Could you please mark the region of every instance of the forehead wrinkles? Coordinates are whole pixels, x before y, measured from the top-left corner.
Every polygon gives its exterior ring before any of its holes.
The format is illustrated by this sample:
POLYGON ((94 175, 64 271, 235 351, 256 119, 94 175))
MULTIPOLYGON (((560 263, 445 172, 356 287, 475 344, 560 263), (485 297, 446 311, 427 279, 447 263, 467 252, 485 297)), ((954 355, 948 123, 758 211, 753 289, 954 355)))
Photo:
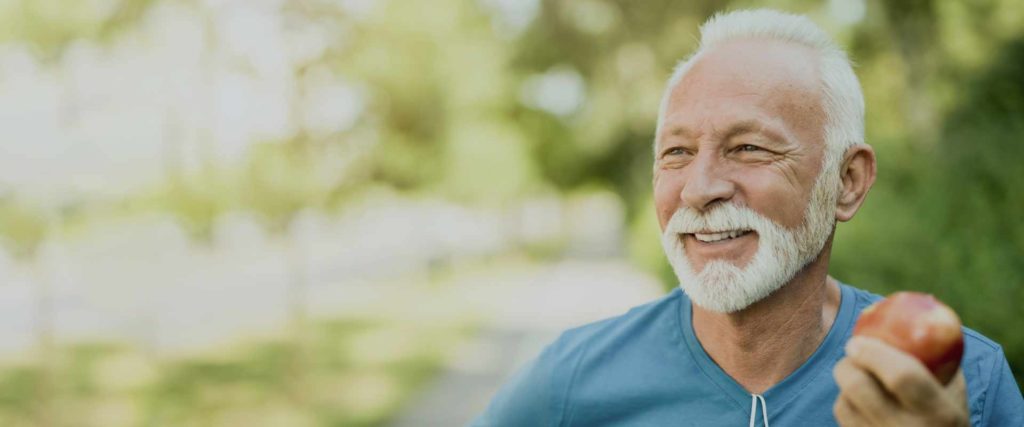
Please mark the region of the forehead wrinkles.
POLYGON ((783 41, 748 39, 741 39, 722 44, 705 53, 670 91, 665 113, 665 127, 699 118, 680 115, 680 109, 688 115, 721 115, 718 106, 725 110, 745 104, 759 107, 774 116, 782 117, 802 139, 822 140, 825 121, 823 92, 818 59, 809 48, 783 41))

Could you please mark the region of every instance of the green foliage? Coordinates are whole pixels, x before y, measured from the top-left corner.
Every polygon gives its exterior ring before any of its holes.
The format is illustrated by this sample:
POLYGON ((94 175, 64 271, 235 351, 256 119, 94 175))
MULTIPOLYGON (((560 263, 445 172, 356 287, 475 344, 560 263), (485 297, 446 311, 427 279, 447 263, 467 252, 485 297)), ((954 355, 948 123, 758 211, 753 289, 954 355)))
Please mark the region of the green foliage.
POLYGON ((43 375, 42 370, 34 366, 18 366, 5 369, 0 376, 0 406, 4 409, 3 413, 9 422, 15 421, 19 424, 25 424, 29 423, 34 412, 34 405, 41 392, 43 375))
POLYGON ((629 226, 628 254, 631 262, 659 278, 667 289, 671 289, 677 286, 679 282, 665 256, 662 247, 660 230, 652 196, 640 203, 644 207, 632 220, 629 226))
POLYGON ((443 170, 442 158, 446 126, 450 119, 449 95, 445 90, 452 75, 447 75, 439 58, 445 58, 447 43, 456 43, 463 27, 459 14, 465 10, 458 1, 447 0, 433 3, 389 2, 366 21, 356 23, 350 49, 338 59, 345 73, 365 83, 375 95, 369 105, 368 116, 380 122, 380 149, 375 152, 373 160, 373 178, 403 189, 417 188, 437 181, 443 170))
POLYGON ((235 202, 235 195, 228 177, 222 173, 210 171, 201 180, 182 177, 175 177, 152 194, 142 196, 144 209, 150 209, 172 214, 194 240, 207 243, 212 239, 214 222, 222 213, 230 209, 235 202))
POLYGON ((1020 223, 1020 213, 1024 208, 1024 196, 1016 189, 1024 180, 1024 149, 1017 136, 1024 132, 1024 85, 1020 78, 1024 70, 1024 39, 1005 45, 991 67, 964 86, 963 100, 945 121, 939 143, 934 147, 920 147, 900 156, 901 165, 888 160, 883 162, 877 191, 873 191, 863 214, 846 230, 842 225, 837 239, 833 271, 846 280, 882 293, 903 289, 915 289, 933 293, 953 306, 967 325, 978 330, 1002 345, 1019 382, 1024 378, 1024 339, 1013 326, 1021 323, 1020 305, 1024 298, 1024 230, 1020 223))
POLYGON ((513 117, 531 142, 531 150, 543 176, 564 192, 595 184, 612 188, 626 200, 630 220, 643 209, 642 204, 650 190, 651 143, 661 91, 670 69, 680 58, 695 47, 694 31, 699 22, 719 7, 726 7, 727 3, 662 1, 645 3, 644 8, 625 1, 543 1, 538 19, 517 41, 511 65, 520 75, 520 83, 532 75, 559 66, 578 72, 585 79, 587 98, 585 108, 569 117, 560 117, 541 111, 520 107, 513 117))
POLYGON ((474 201, 486 201, 498 203, 526 195, 537 185, 539 179, 535 164, 531 159, 521 132, 515 127, 502 120, 478 121, 453 126, 445 158, 448 165, 444 175, 443 188, 452 198, 474 201))
POLYGON ((279 143, 266 143, 256 146, 250 153, 248 161, 241 178, 236 184, 241 200, 242 206, 261 215, 267 223, 271 231, 278 233, 284 232, 295 215, 304 208, 322 206, 324 197, 329 191, 329 183, 321 181, 319 171, 324 165, 317 161, 322 147, 300 140, 279 143))
MULTIPOLYGON (((443 347, 463 338, 469 331, 464 325, 442 325, 427 323, 397 324, 393 321, 367 318, 340 318, 313 323, 308 357, 297 358, 298 348, 290 341, 269 340, 254 342, 214 354, 160 361, 128 347, 112 344, 85 344, 60 349, 55 374, 61 378, 56 403, 60 412, 59 425, 138 425, 161 426, 200 425, 307 425, 358 426, 380 425, 438 370, 443 360, 443 347), (418 343, 409 351, 378 358, 361 345, 379 334, 418 343), (297 361, 304 364, 308 374, 300 377, 295 375, 297 361), (112 401, 111 411, 98 410, 112 401)), ((43 371, 34 363, 0 367, 0 422, 4 425, 32 425, 39 415, 38 399, 44 383, 43 371)))
POLYGON ((79 39, 96 39, 107 40, 112 38, 122 31, 135 25, 157 0, 68 1, 64 0, 13 0, 0 3, 0 41, 24 41, 44 58, 54 59, 58 57, 69 44, 79 39))
POLYGON ((33 257, 46 235, 47 229, 46 218, 42 211, 10 198, 2 198, 0 202, 0 242, 17 257, 25 259, 33 257))

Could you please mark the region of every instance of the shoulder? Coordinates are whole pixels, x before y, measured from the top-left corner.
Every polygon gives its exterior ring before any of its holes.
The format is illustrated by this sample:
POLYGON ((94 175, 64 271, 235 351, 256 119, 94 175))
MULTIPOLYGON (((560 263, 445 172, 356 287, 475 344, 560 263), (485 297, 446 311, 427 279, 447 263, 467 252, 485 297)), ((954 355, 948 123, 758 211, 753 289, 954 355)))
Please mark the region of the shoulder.
POLYGON ((536 357, 505 383, 492 400, 486 411, 471 425, 478 426, 559 425, 567 408, 567 403, 576 379, 580 372, 590 370, 592 356, 605 353, 605 348, 628 339, 637 339, 636 332, 650 326, 653 319, 669 315, 679 292, 673 292, 656 300, 633 308, 621 315, 591 323, 565 331, 536 357))
POLYGON ((842 287, 850 289, 854 298, 854 306, 858 313, 869 305, 884 298, 883 296, 844 283, 840 283, 842 287))
POLYGON ((1024 401, 1011 371, 1004 353, 1000 345, 976 331, 965 327, 964 332, 964 353, 961 363, 961 369, 966 379, 971 420, 973 425, 1024 425, 1024 401))
POLYGON ((991 380, 994 373, 1005 361, 1005 356, 1000 345, 975 330, 964 327, 964 353, 961 363, 961 368, 967 381, 969 390, 972 397, 981 397, 991 384, 991 380))
POLYGON ((655 300, 630 308, 627 312, 579 327, 566 330, 558 339, 569 345, 580 345, 592 340, 622 333, 646 325, 654 318, 674 314, 679 306, 680 300, 684 298, 682 291, 677 288, 671 292, 655 300))
POLYGON ((583 325, 566 331, 552 344, 552 348, 557 349, 559 354, 575 353, 584 351, 588 348, 599 347, 618 343, 624 339, 636 338, 639 331, 649 329, 654 325, 665 321, 674 322, 674 316, 678 315, 679 302, 683 297, 681 290, 677 288, 671 292, 653 301, 632 308, 624 314, 583 325))

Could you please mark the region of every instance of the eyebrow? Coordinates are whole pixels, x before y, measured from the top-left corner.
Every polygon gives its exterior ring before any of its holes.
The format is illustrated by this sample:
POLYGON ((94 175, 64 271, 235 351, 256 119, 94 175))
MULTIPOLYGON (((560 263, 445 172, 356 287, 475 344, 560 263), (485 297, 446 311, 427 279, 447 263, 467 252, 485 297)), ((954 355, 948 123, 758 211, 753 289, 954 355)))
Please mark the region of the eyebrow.
POLYGON ((684 126, 677 126, 672 128, 669 134, 671 136, 681 136, 687 138, 693 138, 694 133, 688 128, 684 126))
POLYGON ((762 121, 756 120, 745 120, 735 123, 728 127, 725 131, 721 133, 720 139, 725 140, 741 135, 749 133, 758 133, 763 134, 773 141, 777 142, 784 141, 780 133, 772 129, 770 125, 762 121))

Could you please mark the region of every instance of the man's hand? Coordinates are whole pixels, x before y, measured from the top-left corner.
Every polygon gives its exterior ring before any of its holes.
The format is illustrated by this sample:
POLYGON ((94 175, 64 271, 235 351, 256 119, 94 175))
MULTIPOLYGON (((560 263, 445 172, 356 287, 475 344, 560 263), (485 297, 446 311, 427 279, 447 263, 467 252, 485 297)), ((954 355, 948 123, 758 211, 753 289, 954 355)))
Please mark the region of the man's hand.
POLYGON ((839 424, 846 427, 857 426, 927 426, 932 427, 947 426, 954 427, 969 426, 965 380, 962 372, 958 372, 950 383, 944 387, 916 358, 878 340, 865 337, 852 337, 848 343, 846 357, 839 361, 834 370, 834 375, 841 392, 834 406, 834 413, 839 424))

